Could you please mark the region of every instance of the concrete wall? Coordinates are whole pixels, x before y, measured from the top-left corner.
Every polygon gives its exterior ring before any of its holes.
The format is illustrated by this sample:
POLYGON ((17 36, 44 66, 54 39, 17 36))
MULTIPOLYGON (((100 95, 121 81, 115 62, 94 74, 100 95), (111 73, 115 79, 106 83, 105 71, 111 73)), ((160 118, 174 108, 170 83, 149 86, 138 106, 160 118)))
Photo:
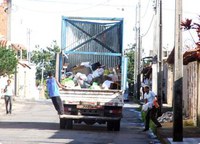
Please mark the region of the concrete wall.
POLYGON ((197 69, 198 73, 197 78, 198 76, 197 83, 198 83, 197 90, 198 99, 197 104, 197 126, 200 126, 200 78, 199 80, 200 76, 200 64, 198 61, 197 65, 197 69))
POLYGON ((8 20, 7 22, 8 15, 5 11, 5 10, 7 7, 7 1, 5 0, 3 0, 3 3, 0 3, 0 36, 2 35, 6 38, 7 38, 7 34, 8 20))
POLYGON ((157 64, 152 64, 152 91, 156 93, 157 95, 157 74, 158 76, 157 71, 157 64))
POLYGON ((197 124, 197 118, 198 102, 198 84, 199 86, 198 79, 198 67, 199 63, 196 61, 194 62, 192 62, 187 65, 187 73, 186 77, 185 75, 183 76, 187 78, 187 82, 186 82, 183 84, 187 86, 184 86, 185 90, 183 90, 183 94, 185 91, 184 97, 183 95, 183 100, 185 104, 184 111, 185 109, 186 116, 189 116, 189 118, 193 119, 193 120, 196 126, 197 124))
POLYGON ((167 104, 171 106, 172 106, 173 102, 173 65, 168 65, 168 69, 165 71, 167 71, 166 86, 166 90, 167 88, 166 92, 166 96, 167 104))
POLYGON ((184 64, 183 69, 183 113, 185 116, 189 116, 188 111, 188 85, 187 87, 188 79, 188 66, 185 66, 184 64))
POLYGON ((163 103, 166 103, 167 101, 167 84, 166 80, 168 79, 168 65, 165 61, 163 64, 163 91, 162 89, 163 93, 163 103))
MULTIPOLYGON (((198 126, 200 125, 200 79, 199 81, 200 73, 200 63, 196 61, 194 62, 192 62, 187 65, 183 66, 183 115, 193 120, 194 124, 198 126)), ((168 67, 167 80, 166 79, 167 87, 167 104, 168 104, 172 106, 173 102, 173 65, 169 65, 168 67)))
POLYGON ((17 70, 17 75, 16 79, 17 81, 16 80, 17 86, 17 96, 23 99, 39 99, 39 91, 37 87, 36 86, 36 76, 35 78, 36 70, 36 66, 32 64, 28 64, 29 63, 27 61, 23 61, 22 63, 26 63, 27 64, 31 67, 31 69, 27 68, 29 67, 24 67, 20 65, 18 65, 17 70))

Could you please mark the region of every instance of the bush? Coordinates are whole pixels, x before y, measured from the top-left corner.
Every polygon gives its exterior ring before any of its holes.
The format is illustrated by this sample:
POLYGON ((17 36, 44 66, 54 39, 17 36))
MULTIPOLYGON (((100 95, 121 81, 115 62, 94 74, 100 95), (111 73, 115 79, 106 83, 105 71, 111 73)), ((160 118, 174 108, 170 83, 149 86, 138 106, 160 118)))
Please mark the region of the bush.
POLYGON ((5 74, 5 73, 9 75, 12 74, 14 74, 15 70, 16 67, 18 62, 15 51, 11 49, 4 47, 0 47, 0 76, 5 74))

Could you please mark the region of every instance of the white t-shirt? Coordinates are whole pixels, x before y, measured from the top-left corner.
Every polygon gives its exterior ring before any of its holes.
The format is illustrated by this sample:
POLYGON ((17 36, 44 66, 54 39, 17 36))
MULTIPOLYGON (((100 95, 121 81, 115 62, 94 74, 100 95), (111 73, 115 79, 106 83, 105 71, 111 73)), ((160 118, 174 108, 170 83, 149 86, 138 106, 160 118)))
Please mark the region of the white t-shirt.
POLYGON ((149 91, 148 95, 146 92, 144 95, 144 99, 147 99, 148 107, 151 108, 152 108, 154 99, 155 99, 155 95, 156 96, 154 92, 150 91, 149 91))
POLYGON ((7 86, 7 91, 5 93, 6 96, 13 96, 13 93, 14 89, 12 85, 8 85, 10 86, 7 86))

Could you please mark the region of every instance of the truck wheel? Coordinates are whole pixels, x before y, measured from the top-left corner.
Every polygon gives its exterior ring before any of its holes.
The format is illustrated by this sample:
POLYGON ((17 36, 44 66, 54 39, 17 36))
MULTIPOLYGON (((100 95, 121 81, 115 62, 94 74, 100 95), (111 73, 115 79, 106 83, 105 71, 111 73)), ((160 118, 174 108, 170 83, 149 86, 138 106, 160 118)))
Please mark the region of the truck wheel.
POLYGON ((60 118, 60 129, 65 129, 66 125, 66 119, 62 118, 60 118))
POLYGON ((114 127, 114 131, 120 131, 120 120, 115 120, 114 122, 113 120, 114 127))
POLYGON ((107 129, 108 131, 112 131, 114 127, 113 122, 112 121, 108 121, 107 124, 107 129))
POLYGON ((67 119, 66 122, 66 128, 68 129, 72 129, 73 127, 73 120, 69 119, 67 119))

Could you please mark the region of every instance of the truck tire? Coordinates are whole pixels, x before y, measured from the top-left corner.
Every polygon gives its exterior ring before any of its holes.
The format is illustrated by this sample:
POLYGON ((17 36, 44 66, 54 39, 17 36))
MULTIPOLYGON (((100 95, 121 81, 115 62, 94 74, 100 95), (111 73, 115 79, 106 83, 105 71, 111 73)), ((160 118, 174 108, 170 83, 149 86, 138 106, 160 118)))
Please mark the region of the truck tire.
POLYGON ((120 120, 115 120, 114 122, 113 120, 114 130, 115 131, 120 131, 120 120))
POLYGON ((66 119, 66 129, 72 129, 73 127, 73 120, 69 119, 66 119))
POLYGON ((107 129, 108 131, 112 131, 114 127, 113 121, 108 121, 107 124, 107 129))
POLYGON ((66 125, 66 119, 62 118, 60 118, 60 129, 65 129, 66 125))

